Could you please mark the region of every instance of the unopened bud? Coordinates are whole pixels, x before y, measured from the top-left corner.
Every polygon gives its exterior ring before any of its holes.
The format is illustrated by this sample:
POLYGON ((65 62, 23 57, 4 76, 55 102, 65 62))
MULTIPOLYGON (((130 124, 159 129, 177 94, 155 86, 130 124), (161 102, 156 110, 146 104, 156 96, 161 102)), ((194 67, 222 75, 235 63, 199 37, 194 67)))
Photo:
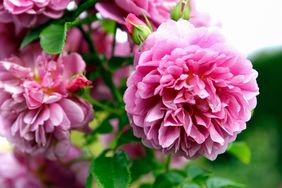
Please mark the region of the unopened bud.
POLYGON ((130 13, 126 18, 126 20, 125 24, 128 30, 128 31, 132 38, 135 43, 139 45, 148 37, 148 35, 152 33, 152 31, 148 25, 134 15, 135 14, 130 13))
POLYGON ((190 18, 190 13, 191 11, 190 4, 189 0, 180 0, 177 4, 172 10, 171 13, 171 17, 172 19, 177 21, 178 20, 182 18, 186 20, 189 20, 190 18))
POLYGON ((68 83, 66 89, 70 92, 76 92, 82 89, 87 88, 92 84, 92 82, 88 80, 85 76, 81 75, 79 75, 77 76, 68 83))

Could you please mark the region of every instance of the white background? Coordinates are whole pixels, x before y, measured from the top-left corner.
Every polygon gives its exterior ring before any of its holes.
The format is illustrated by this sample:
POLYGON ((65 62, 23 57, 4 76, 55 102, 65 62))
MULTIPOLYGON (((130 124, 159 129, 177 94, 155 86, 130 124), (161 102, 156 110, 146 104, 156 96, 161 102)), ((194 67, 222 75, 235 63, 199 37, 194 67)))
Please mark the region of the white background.
POLYGON ((221 22, 223 32, 229 42, 235 46, 239 51, 249 54, 261 48, 273 46, 282 46, 282 0, 196 0, 197 6, 199 10, 209 13, 213 19, 217 20, 221 22))

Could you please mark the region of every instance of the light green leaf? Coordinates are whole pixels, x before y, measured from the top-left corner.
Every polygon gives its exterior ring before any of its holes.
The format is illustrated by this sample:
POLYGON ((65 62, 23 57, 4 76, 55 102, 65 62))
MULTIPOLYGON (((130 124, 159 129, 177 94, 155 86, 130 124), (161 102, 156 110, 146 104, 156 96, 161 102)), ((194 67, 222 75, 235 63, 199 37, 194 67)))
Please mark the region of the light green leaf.
POLYGON ((241 161, 245 164, 249 164, 251 159, 251 151, 247 144, 244 142, 235 142, 230 144, 227 151, 238 158, 241 161))
POLYGON ((41 46, 46 53, 51 54, 57 54, 61 53, 64 47, 65 42, 66 38, 66 34, 69 27, 69 24, 59 25, 61 24, 51 24, 43 30, 40 34, 40 42, 41 46))
POLYGON ((232 181, 224 178, 217 177, 213 177, 207 180, 207 188, 245 188, 247 187, 243 185, 232 181))
POLYGON ((202 188, 200 186, 196 184, 184 183, 183 186, 183 188, 202 188))

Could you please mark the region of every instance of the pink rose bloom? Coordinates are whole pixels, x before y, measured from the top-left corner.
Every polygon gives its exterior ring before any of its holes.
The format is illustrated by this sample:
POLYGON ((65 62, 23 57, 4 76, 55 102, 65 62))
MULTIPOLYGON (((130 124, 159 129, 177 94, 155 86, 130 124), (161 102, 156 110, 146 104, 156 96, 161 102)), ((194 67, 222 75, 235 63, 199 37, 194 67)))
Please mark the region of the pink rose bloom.
POLYGON ((61 17, 70 1, 71 0, 43 0, 39 1, 35 0, 20 0, 16 1, 12 0, 0 0, 0 22, 8 23, 9 22, 13 22, 15 23, 17 27, 29 27, 46 22, 49 19, 56 19, 61 17))
MULTIPOLYGON (((109 0, 101 2, 96 4, 96 8, 101 14, 105 18, 114 20, 123 25, 125 22, 124 20, 128 13, 132 13, 139 17, 139 18, 143 19, 143 13, 149 18, 153 25, 157 27, 163 22, 169 19, 171 10, 175 7, 179 0, 138 0, 109 0)), ((191 18, 189 21, 196 26, 205 26, 209 25, 210 19, 208 15, 203 13, 198 12, 195 5, 195 0, 191 0, 189 1, 191 8, 191 12, 190 14, 191 18)))
POLYGON ((75 129, 85 129, 93 116, 92 106, 82 99, 74 95, 67 90, 68 83, 70 82, 73 75, 79 74, 85 70, 85 63, 79 55, 75 53, 67 54, 62 54, 58 56, 54 56, 48 55, 40 51, 38 46, 33 46, 30 48, 26 48, 19 57, 13 57, 0 62, 0 93, 2 97, 0 100, 0 133, 17 146, 21 150, 35 155, 45 153, 48 157, 53 158, 64 155, 67 151, 70 144, 69 137, 70 130, 75 129))
POLYGON ((144 145, 161 150, 166 153, 175 153, 190 159, 202 155, 212 160, 225 151, 228 143, 235 140, 237 134, 246 128, 246 122, 251 118, 251 111, 256 107, 256 96, 260 93, 256 80, 258 73, 253 69, 250 61, 226 44, 222 35, 215 29, 202 27, 196 28, 187 21, 183 20, 177 21, 168 20, 159 27, 157 31, 150 35, 140 48, 140 51, 135 60, 136 70, 129 78, 127 82, 128 87, 124 96, 127 112, 135 135, 142 138, 144 145))

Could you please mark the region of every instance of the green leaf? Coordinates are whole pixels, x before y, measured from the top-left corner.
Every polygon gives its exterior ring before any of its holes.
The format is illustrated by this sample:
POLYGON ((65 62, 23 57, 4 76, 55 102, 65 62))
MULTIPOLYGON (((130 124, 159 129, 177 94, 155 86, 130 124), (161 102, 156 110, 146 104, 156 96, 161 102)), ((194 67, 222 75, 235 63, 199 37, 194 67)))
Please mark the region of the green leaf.
POLYGON ((202 188, 200 186, 196 184, 184 183, 183 186, 183 188, 202 188))
POLYGON ((246 188, 246 186, 237 183, 227 179, 218 177, 213 177, 209 179, 208 178, 207 184, 207 188, 246 188))
POLYGON ((113 127, 111 123, 110 125, 109 118, 105 118, 107 119, 103 120, 99 127, 92 132, 95 134, 104 134, 111 133, 113 131, 113 127))
POLYGON ((123 113, 119 118, 119 129, 120 131, 123 130, 124 127, 130 124, 129 123, 128 117, 126 113, 123 113))
POLYGON ((130 173, 128 165, 128 158, 124 152, 123 151, 119 151, 112 157, 106 157, 106 152, 104 152, 97 158, 93 160, 90 171, 94 177, 98 187, 105 188, 125 188, 129 186, 130 180, 130 173))
POLYGON ((187 175, 191 181, 198 184, 203 185, 209 177, 211 173, 212 172, 203 169, 199 167, 192 165, 188 165, 187 170, 187 175))
POLYGON ((113 72, 124 66, 128 65, 132 65, 133 63, 133 58, 131 57, 120 57, 114 56, 116 57, 112 57, 108 62, 108 66, 110 71, 113 72))
POLYGON ((251 151, 247 144, 244 142, 235 142, 230 144, 227 151, 238 158, 239 160, 245 164, 249 164, 251 159, 251 151))
POLYGON ((160 174, 156 179, 153 186, 155 188, 171 188, 177 186, 178 186, 184 182, 185 178, 181 174, 174 172, 167 172, 169 173, 160 174))
POLYGON ((193 165, 188 165, 187 170, 187 176, 192 179, 193 179, 199 176, 206 175, 207 173, 207 171, 203 170, 203 169, 193 165))
POLYGON ((154 187, 150 184, 144 184, 140 185, 140 188, 152 188, 154 187))
POLYGON ((108 19, 104 19, 101 21, 103 30, 108 33, 114 33, 116 25, 116 22, 112 20, 108 19))
POLYGON ((21 43, 20 48, 23 48, 32 42, 39 38, 40 33, 42 30, 41 26, 40 28, 37 28, 30 31, 25 37, 21 43))
POLYGON ((63 25, 57 24, 52 24, 45 28, 40 34, 40 42, 41 46, 46 53, 51 54, 58 54, 62 52, 66 38, 66 34, 69 27, 69 23, 67 23, 63 25))
POLYGON ((133 143, 140 142, 142 141, 138 138, 134 136, 132 129, 129 129, 129 130, 125 132, 120 136, 118 140, 116 148, 117 147, 118 147, 125 144, 129 143, 133 143))
POLYGON ((154 156, 154 155, 151 149, 146 148, 146 156, 138 158, 137 160, 133 160, 132 163, 130 170, 132 174, 131 173, 132 181, 133 182, 138 179, 143 175, 147 174, 152 171, 158 168, 158 163, 154 156), (147 165, 144 165, 145 164, 147 165))

